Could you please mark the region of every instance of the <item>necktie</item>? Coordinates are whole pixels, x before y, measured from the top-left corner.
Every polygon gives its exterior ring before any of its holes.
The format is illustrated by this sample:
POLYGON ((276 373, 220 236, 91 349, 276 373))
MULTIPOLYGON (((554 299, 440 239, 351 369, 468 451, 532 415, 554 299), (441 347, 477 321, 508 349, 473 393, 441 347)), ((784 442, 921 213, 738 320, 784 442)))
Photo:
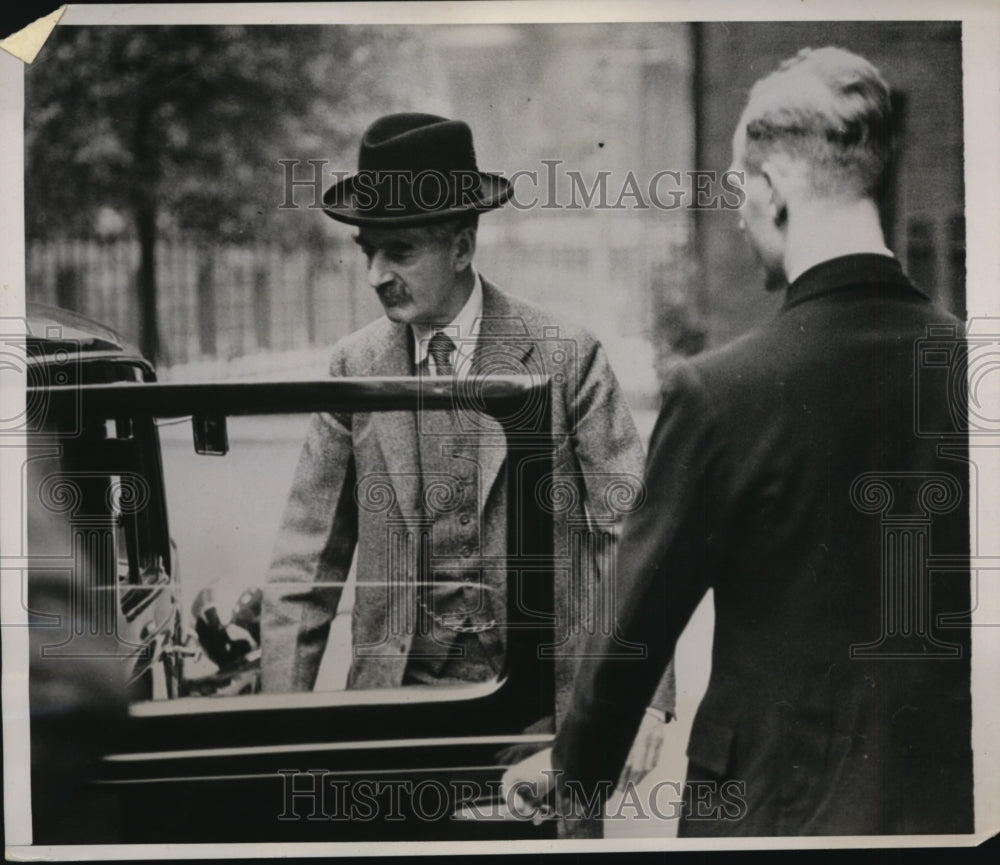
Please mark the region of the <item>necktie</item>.
POLYGON ((456 347, 450 337, 441 331, 437 331, 429 341, 428 351, 434 362, 437 374, 450 376, 453 371, 451 356, 456 347))

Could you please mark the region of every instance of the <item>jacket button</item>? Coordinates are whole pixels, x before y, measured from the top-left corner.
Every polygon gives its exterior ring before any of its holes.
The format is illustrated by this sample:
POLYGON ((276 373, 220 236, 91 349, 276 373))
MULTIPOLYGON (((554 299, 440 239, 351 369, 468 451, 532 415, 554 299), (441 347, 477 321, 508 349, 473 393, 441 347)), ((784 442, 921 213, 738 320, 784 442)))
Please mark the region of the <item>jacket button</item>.
POLYGON ((460 517, 460 523, 463 525, 467 525, 471 522, 471 517, 467 514, 463 513, 460 517))
POLYGON ((462 555, 465 557, 470 557, 472 554, 472 548, 469 544, 462 547, 462 555))

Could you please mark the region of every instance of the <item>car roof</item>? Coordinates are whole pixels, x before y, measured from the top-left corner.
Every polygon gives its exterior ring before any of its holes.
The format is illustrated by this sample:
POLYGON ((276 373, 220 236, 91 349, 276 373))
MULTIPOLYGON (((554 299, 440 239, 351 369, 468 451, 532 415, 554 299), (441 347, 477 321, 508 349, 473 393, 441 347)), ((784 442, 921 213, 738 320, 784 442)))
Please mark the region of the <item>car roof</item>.
POLYGON ((75 312, 62 308, 32 302, 27 304, 28 342, 35 349, 30 356, 51 355, 58 351, 65 351, 78 355, 101 354, 119 354, 141 359, 141 354, 137 349, 116 332, 94 320, 75 312))

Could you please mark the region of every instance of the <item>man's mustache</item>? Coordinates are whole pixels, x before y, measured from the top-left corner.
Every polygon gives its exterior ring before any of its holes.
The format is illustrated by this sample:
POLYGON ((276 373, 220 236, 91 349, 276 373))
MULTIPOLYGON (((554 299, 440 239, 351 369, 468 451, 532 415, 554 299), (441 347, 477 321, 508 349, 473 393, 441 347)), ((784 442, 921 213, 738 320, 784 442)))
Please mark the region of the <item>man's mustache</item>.
POLYGON ((410 296, 404 287, 394 283, 378 286, 375 290, 380 300, 384 304, 397 304, 408 300, 410 296))

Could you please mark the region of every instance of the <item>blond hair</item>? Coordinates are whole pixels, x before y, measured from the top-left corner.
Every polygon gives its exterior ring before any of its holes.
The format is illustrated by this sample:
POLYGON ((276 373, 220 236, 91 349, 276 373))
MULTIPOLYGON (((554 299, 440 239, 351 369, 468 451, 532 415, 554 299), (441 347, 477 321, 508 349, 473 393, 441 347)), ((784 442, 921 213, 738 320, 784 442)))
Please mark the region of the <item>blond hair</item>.
POLYGON ((748 170, 759 171, 763 162, 776 151, 807 163, 812 184, 820 192, 875 196, 879 191, 893 151, 890 89, 876 68, 865 59, 841 48, 826 47, 802 50, 752 87, 741 121, 745 132, 745 160, 748 170))

